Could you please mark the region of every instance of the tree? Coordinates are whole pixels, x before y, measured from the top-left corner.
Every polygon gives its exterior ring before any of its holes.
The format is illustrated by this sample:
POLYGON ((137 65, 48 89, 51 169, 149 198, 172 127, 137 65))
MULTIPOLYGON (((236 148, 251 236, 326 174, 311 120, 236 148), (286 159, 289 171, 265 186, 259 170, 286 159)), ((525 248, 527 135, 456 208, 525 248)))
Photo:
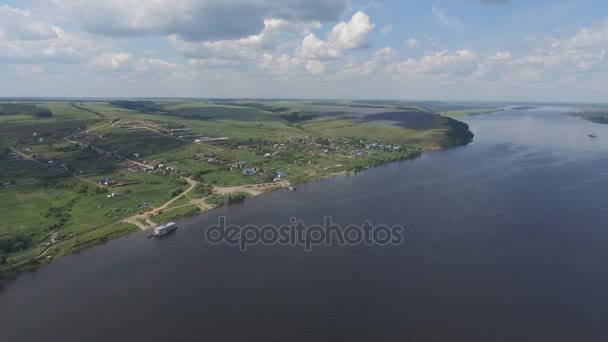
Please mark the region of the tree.
POLYGON ((266 171, 262 176, 262 180, 264 183, 268 183, 273 182, 277 175, 278 174, 274 171, 266 171))

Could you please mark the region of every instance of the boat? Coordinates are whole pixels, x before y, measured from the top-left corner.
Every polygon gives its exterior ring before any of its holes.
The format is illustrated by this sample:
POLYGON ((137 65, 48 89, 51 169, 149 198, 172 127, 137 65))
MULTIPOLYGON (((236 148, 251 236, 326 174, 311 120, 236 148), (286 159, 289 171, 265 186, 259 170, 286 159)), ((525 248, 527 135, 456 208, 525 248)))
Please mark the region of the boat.
POLYGON ((178 228, 176 224, 173 222, 169 222, 169 223, 159 226, 155 227, 153 233, 149 236, 152 237, 162 237, 167 235, 173 232, 178 228))
POLYGON ((296 188, 294 186, 290 186, 287 188, 291 191, 296 191, 296 188))
POLYGON ((591 138, 596 138, 598 137, 594 134, 589 134, 587 135, 591 138))

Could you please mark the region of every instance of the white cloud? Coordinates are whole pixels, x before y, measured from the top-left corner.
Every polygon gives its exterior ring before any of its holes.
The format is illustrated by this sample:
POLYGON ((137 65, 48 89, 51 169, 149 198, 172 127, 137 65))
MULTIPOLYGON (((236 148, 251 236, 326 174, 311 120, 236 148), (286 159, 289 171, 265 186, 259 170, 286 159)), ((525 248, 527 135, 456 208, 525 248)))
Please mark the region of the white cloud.
POLYGON ((461 50, 451 55, 447 50, 442 51, 431 53, 426 55, 419 60, 409 59, 399 65, 401 71, 411 74, 411 73, 426 74, 441 74, 464 75, 474 72, 477 66, 477 57, 475 53, 469 50, 461 50))
POLYGON ((387 35, 391 33, 392 32, 392 28, 393 28, 391 24, 387 24, 389 25, 385 25, 381 30, 381 32, 383 35, 387 35))
POLYGON ((303 61, 300 59, 292 57, 286 54, 284 54, 276 58, 270 54, 266 53, 262 55, 262 59, 260 63, 260 67, 264 70, 270 71, 271 73, 280 74, 285 74, 293 72, 303 65, 303 61))
POLYGON ((298 56, 304 59, 336 59, 341 57, 341 51, 327 42, 318 38, 314 33, 310 33, 305 36, 297 52, 298 56))
POLYGON ((14 63, 37 63, 46 62, 69 63, 77 63, 86 59, 88 55, 96 54, 109 45, 104 39, 93 40, 67 31, 58 25, 47 22, 33 12, 2 5, 0 9, 0 60, 8 61, 14 63))
POLYGON ((259 0, 255 1, 245 0, 208 0, 204 1, 190 0, 110 0, 100 1, 78 0, 50 0, 52 7, 61 15, 67 16, 69 20, 77 23, 88 32, 115 37, 123 37, 149 35, 178 35, 182 40, 193 41, 233 40, 257 34, 264 26, 264 19, 284 19, 293 22, 326 22, 336 20, 347 8, 348 0, 259 0))
POLYGON ((273 50, 285 43, 286 39, 292 39, 307 33, 313 28, 317 28, 321 25, 318 22, 294 23, 281 19, 268 19, 264 21, 264 27, 258 34, 234 40, 205 41, 201 42, 193 42, 185 41, 175 34, 169 37, 170 44, 180 52, 190 58, 213 58, 236 59, 255 59, 261 52, 273 50))
POLYGON ((349 22, 342 22, 333 27, 332 31, 328 34, 328 42, 332 45, 340 49, 353 49, 365 47, 368 44, 367 39, 367 35, 372 31, 375 26, 371 21, 369 16, 363 12, 359 11, 353 15, 349 22))
POLYGON ((321 74, 325 71, 326 67, 325 63, 317 60, 311 60, 306 63, 306 64, 305 68, 312 74, 317 75, 321 74))
POLYGON ((118 53, 104 53, 92 59, 88 65, 89 67, 113 70, 117 70, 121 69, 130 68, 135 61, 135 59, 132 55, 127 53, 120 52, 118 53))
POLYGON ((27 10, 23 10, 3 5, 0 8, 0 40, 41 40, 57 38, 58 36, 59 27, 43 21, 27 10))
POLYGON ((440 7, 436 4, 432 4, 432 14, 435 19, 443 26, 447 29, 452 31, 459 32, 464 32, 464 26, 461 21, 456 18, 451 17, 440 7))
POLYGON ((341 22, 334 26, 327 36, 327 40, 323 40, 319 38, 313 33, 307 34, 302 41, 300 46, 297 51, 297 55, 301 58, 306 59, 313 59, 324 60, 341 58, 343 50, 349 50, 363 48, 368 45, 367 38, 368 34, 372 31, 375 26, 370 20, 369 16, 362 12, 356 12, 348 22, 341 22))
POLYGON ((416 47, 420 46, 420 42, 417 40, 412 38, 407 40, 406 41, 405 43, 408 48, 418 48, 416 47))

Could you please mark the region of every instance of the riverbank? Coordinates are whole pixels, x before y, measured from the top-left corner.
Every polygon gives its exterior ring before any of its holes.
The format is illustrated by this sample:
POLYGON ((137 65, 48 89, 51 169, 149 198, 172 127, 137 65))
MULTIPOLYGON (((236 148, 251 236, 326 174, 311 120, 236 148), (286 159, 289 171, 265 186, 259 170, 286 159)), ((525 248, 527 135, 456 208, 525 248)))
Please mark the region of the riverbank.
POLYGON ((579 109, 566 113, 567 114, 573 116, 579 117, 585 120, 601 124, 608 124, 608 109, 579 109))
MULTIPOLYGON (((98 229, 92 234, 88 233, 67 237, 40 250, 29 259, 20 262, 0 269, 0 285, 16 277, 23 272, 33 271, 60 258, 109 241, 113 239, 128 235, 138 231, 151 229, 158 225, 174 220, 188 216, 203 214, 208 211, 219 207, 205 202, 206 199, 212 196, 229 196, 233 194, 244 193, 249 197, 255 197, 269 192, 288 188, 293 185, 301 184, 332 177, 362 172, 368 169, 396 162, 415 159, 421 156, 423 152, 420 150, 416 153, 405 157, 382 161, 376 160, 368 165, 362 164, 355 167, 350 171, 345 171, 325 173, 312 173, 294 182, 284 181, 260 184, 250 184, 224 187, 218 186, 212 186, 209 195, 201 198, 190 198, 190 193, 198 186, 204 184, 189 177, 184 179, 189 185, 188 189, 160 206, 114 223, 109 226, 98 229), (187 205, 196 206, 196 211, 179 211, 187 205), (155 219, 174 212, 178 214, 166 219, 155 219), (187 204, 173 205, 183 199, 187 199, 187 204)), ((450 147, 445 147, 431 150, 446 149, 450 147)))
POLYGON ((140 102, 58 102, 36 104, 52 111, 50 122, 13 121, 11 115, 0 119, 13 127, 0 138, 10 135, 11 139, 0 141, 4 149, 0 150, 0 215, 5 219, 0 224, 0 273, 11 275, 41 265, 99 243, 184 216, 197 214, 227 203, 300 183, 341 174, 356 172, 397 161, 417 158, 426 150, 438 150, 469 143, 473 137, 466 124, 429 111, 392 104, 370 107, 353 104, 322 105, 309 102, 269 102, 257 103, 230 101, 219 103, 181 101, 145 101, 146 109, 125 109, 140 102))

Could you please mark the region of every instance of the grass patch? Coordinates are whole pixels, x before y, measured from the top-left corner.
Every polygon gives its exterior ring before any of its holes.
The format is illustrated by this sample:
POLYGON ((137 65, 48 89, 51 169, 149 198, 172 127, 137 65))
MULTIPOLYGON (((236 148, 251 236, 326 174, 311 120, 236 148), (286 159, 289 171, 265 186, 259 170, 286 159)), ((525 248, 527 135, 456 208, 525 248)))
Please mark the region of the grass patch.
POLYGON ((195 205, 189 205, 182 206, 178 208, 167 210, 153 217, 154 222, 158 224, 162 224, 173 221, 179 218, 187 216, 194 215, 200 212, 200 208, 195 205))
POLYGON ((238 192, 224 195, 215 194, 210 196, 205 199, 206 203, 216 206, 230 205, 231 204, 244 201, 249 195, 248 193, 238 192))

